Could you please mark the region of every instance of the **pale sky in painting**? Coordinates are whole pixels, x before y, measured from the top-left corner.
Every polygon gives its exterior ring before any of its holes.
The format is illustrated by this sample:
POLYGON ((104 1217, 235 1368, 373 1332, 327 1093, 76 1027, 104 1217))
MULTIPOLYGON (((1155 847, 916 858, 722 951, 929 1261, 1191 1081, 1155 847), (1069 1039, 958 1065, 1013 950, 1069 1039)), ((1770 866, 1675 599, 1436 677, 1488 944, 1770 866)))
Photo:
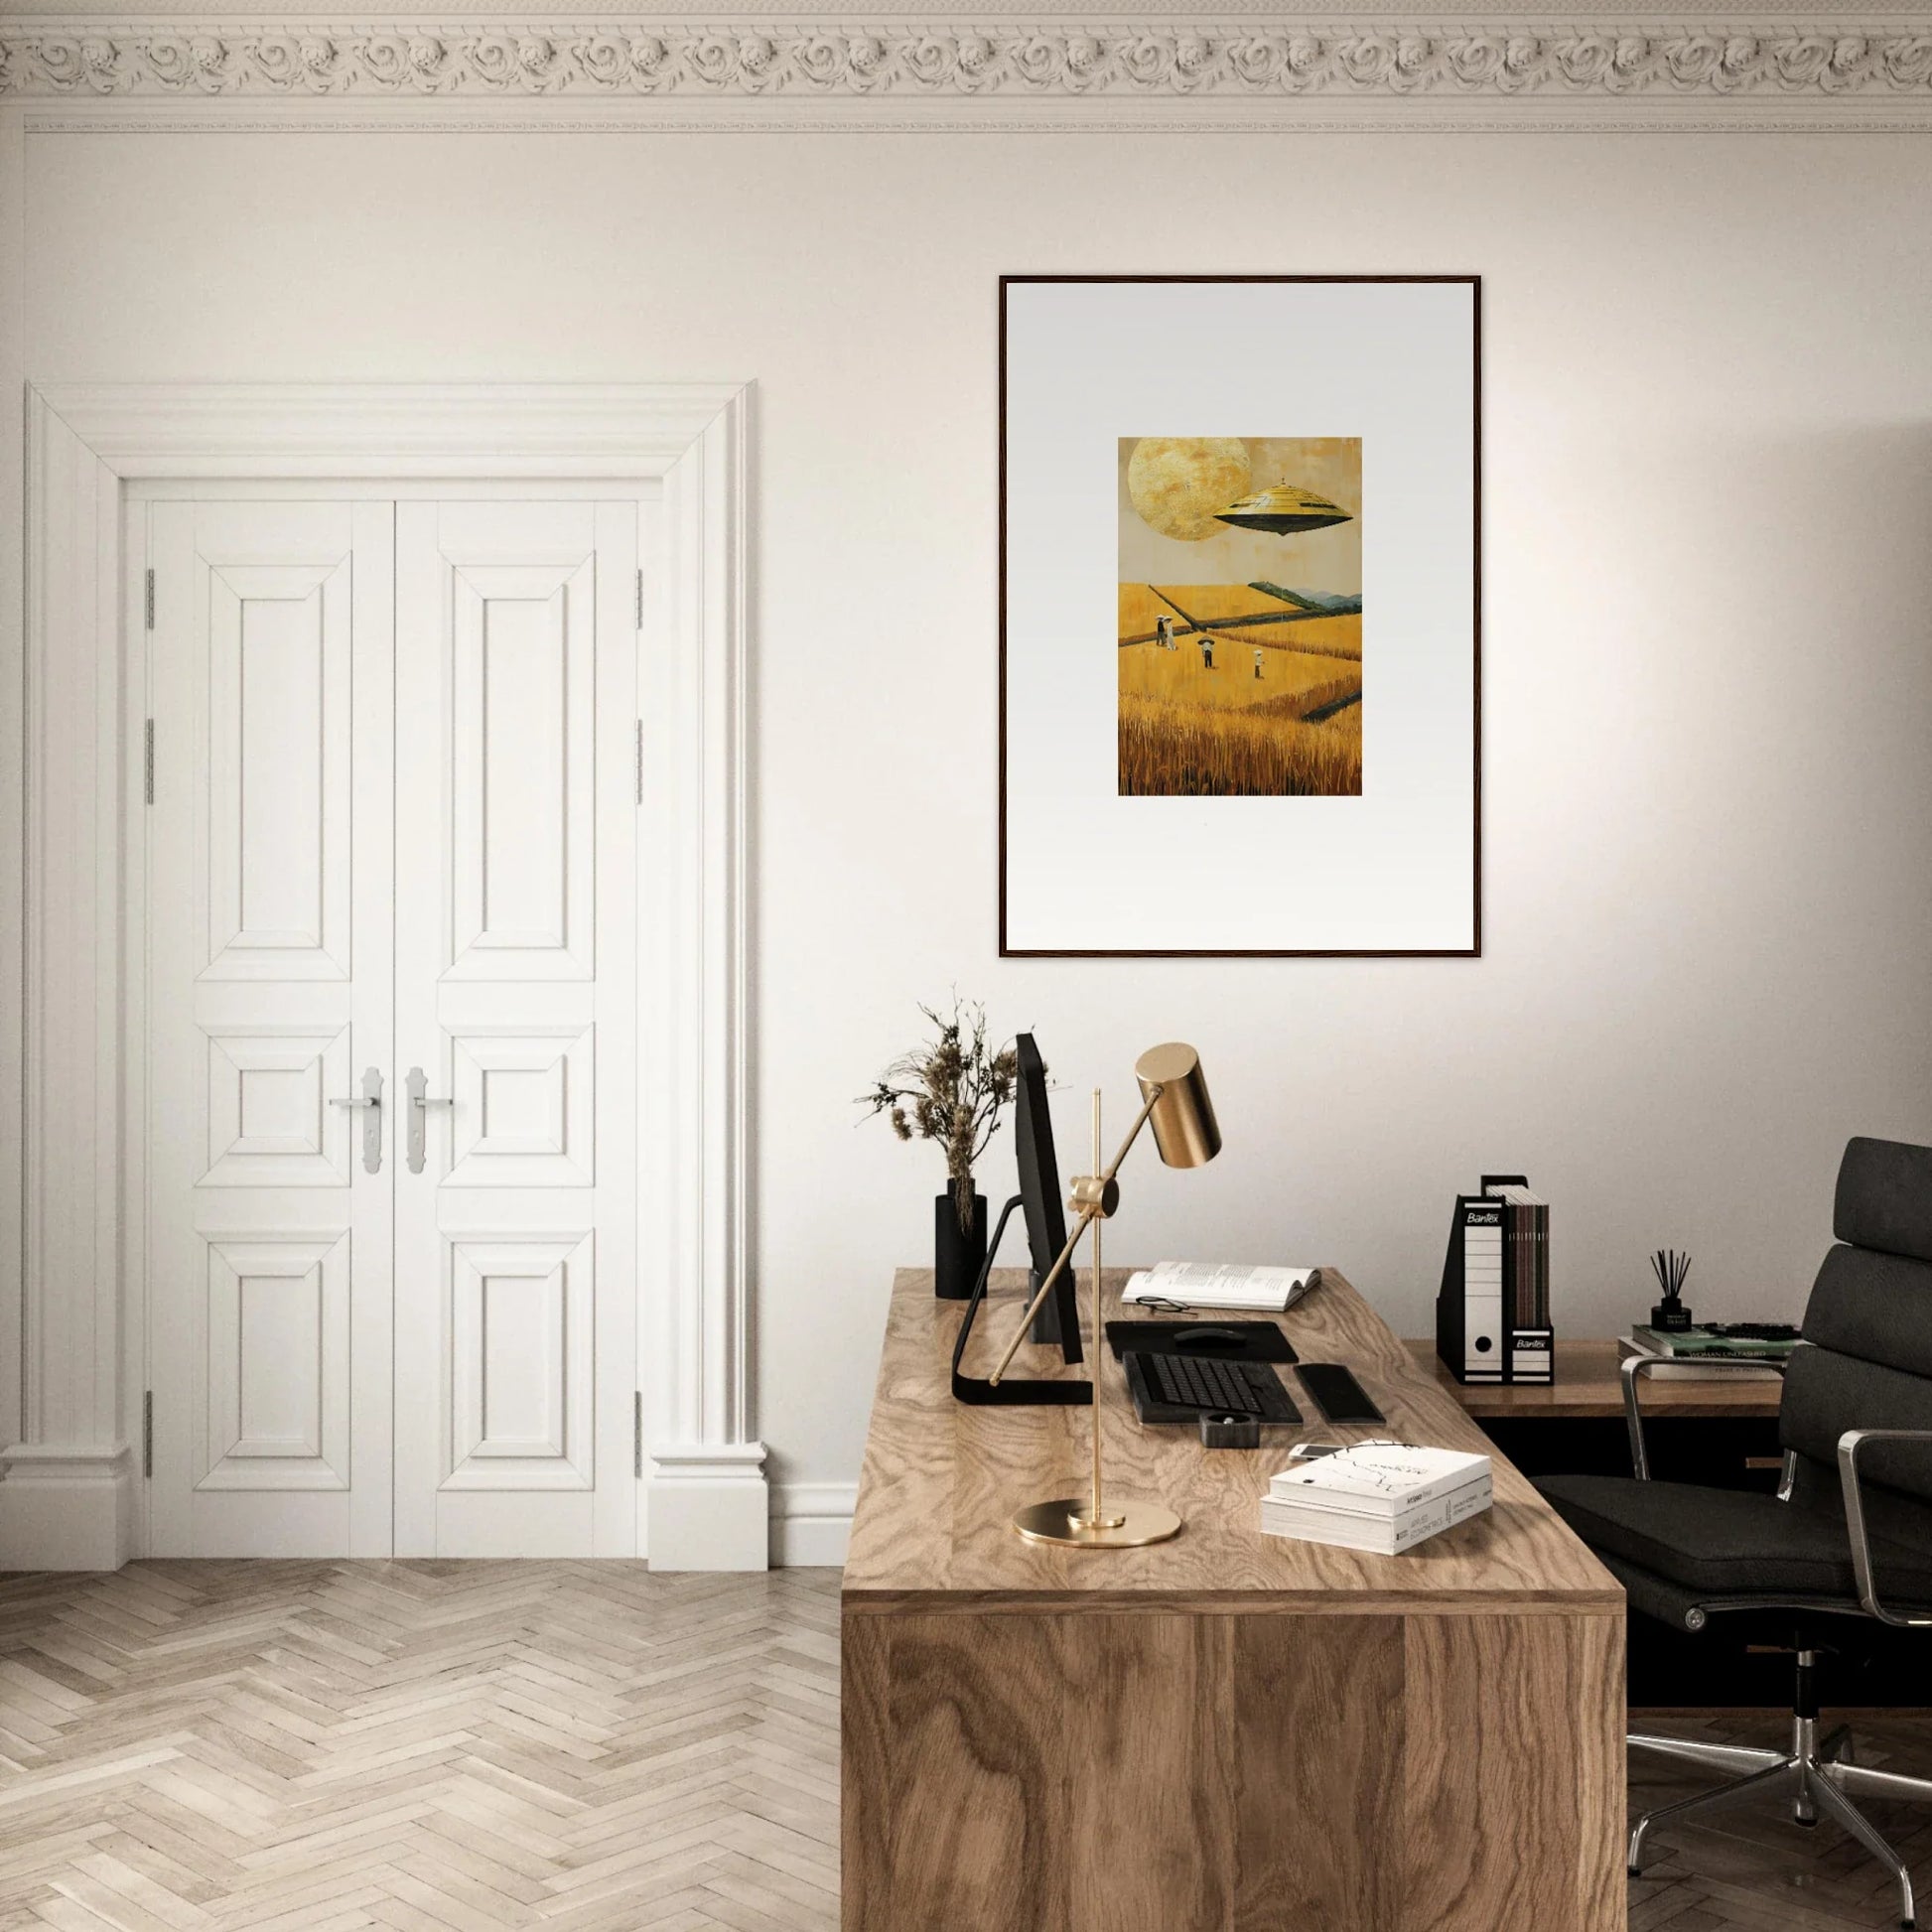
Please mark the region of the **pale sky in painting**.
POLYGON ((1323 494, 1354 516, 1352 522, 1286 536, 1226 526, 1200 542, 1184 542, 1156 533, 1137 514, 1128 491, 1127 467, 1138 437, 1120 438, 1118 457, 1120 581, 1156 584, 1249 583, 1263 578, 1293 589, 1361 592, 1362 445, 1358 438, 1243 438, 1250 456, 1253 492, 1283 482, 1323 494))

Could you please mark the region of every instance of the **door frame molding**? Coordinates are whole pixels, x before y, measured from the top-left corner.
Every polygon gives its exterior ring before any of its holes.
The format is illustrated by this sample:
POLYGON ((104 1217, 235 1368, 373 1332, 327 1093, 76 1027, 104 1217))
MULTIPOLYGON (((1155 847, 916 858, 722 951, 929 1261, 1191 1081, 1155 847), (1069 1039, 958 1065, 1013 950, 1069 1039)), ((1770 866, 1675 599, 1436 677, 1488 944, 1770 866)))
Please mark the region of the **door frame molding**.
POLYGON ((638 1546, 664 1569, 763 1568, 769 1540, 764 1450, 753 1432, 749 1216, 747 848, 750 440, 752 383, 649 385, 28 385, 21 770, 23 774, 24 1107, 21 1277, 0 1284, 0 1568, 113 1568, 138 1552, 146 1512, 135 1507, 145 1375, 143 1102, 144 666, 140 559, 125 540, 124 485, 164 480, 651 481, 662 488, 656 555, 645 561, 646 622, 670 648, 638 660, 660 707, 646 723, 643 816, 655 835, 639 841, 639 1344, 646 1481, 638 1485, 638 1546))

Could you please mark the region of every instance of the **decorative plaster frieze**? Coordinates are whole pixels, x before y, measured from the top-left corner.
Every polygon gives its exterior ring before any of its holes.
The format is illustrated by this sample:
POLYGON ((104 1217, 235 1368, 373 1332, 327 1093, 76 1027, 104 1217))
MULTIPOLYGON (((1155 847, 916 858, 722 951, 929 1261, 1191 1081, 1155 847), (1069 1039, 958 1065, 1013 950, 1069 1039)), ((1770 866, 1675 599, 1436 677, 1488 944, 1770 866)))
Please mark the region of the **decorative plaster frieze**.
POLYGON ((1053 25, 654 25, 631 21, 255 25, 214 19, 100 23, 52 18, 0 22, 0 94, 39 99, 315 100, 830 101, 1395 101, 1489 103, 1681 103, 1932 105, 1932 19, 1861 30, 1839 21, 1809 26, 1412 25, 1315 19, 1294 24, 1132 23, 1053 25))

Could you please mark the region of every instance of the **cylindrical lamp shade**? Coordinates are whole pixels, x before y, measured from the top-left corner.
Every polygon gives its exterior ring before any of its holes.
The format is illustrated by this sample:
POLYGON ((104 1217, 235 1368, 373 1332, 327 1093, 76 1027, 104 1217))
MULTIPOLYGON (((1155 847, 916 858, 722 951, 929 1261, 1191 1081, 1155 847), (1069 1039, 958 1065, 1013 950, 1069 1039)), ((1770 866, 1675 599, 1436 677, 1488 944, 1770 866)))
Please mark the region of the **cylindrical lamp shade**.
POLYGON ((1221 1136, 1195 1048, 1180 1042, 1170 1042, 1148 1049, 1137 1062, 1136 1075, 1145 1101, 1159 1092, 1149 1118, 1162 1160, 1171 1167, 1194 1168, 1213 1160, 1222 1147, 1221 1136))

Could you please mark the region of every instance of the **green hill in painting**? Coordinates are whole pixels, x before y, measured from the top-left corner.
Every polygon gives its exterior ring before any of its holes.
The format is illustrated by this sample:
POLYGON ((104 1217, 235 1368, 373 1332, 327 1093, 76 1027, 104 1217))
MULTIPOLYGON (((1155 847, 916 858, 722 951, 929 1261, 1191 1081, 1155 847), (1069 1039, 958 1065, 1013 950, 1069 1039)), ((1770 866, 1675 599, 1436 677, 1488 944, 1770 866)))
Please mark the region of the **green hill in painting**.
POLYGON ((1303 610, 1325 615, 1344 615, 1360 613, 1362 606, 1360 594, 1333 593, 1291 590, 1265 580, 1251 582, 1247 587, 1303 610))

